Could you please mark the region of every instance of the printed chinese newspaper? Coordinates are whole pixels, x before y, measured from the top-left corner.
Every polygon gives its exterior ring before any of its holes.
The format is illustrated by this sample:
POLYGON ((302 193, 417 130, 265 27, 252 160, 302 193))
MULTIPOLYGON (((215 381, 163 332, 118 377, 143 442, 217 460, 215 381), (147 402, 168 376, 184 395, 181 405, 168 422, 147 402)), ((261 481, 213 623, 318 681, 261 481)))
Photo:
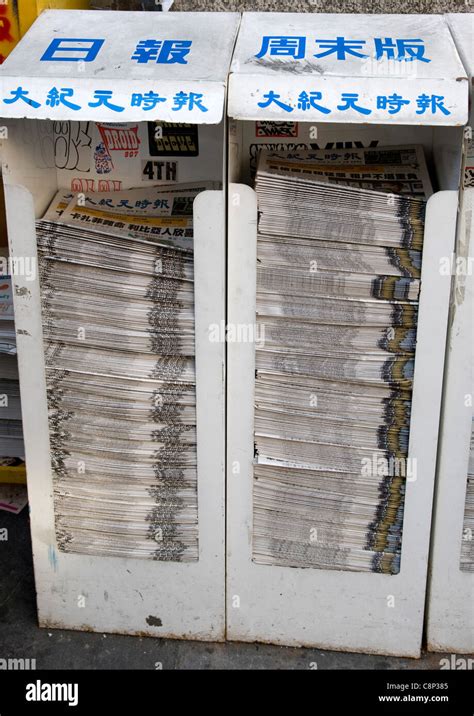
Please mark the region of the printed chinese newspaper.
POLYGON ((60 191, 37 227, 40 276, 57 537, 61 550, 86 554, 142 557, 168 561, 197 561, 198 554, 194 337, 193 233, 193 199, 212 183, 136 189, 125 192, 69 195, 60 191))
POLYGON ((399 572, 405 484, 410 475, 408 448, 422 254, 425 203, 432 190, 421 147, 409 146, 381 149, 262 152, 256 178, 259 216, 257 250, 257 326, 255 404, 255 440, 253 557, 256 562, 273 565, 395 573, 399 572))

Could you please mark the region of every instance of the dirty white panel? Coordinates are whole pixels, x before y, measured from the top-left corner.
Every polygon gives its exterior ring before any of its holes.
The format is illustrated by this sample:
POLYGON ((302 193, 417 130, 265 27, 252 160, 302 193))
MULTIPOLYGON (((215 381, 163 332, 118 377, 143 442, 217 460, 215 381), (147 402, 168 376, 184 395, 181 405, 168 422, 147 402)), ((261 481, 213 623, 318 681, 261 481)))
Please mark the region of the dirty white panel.
MULTIPOLYGON (((429 199, 426 219, 422 278, 409 450, 408 458, 417 460, 417 479, 407 483, 400 573, 396 575, 368 574, 259 565, 252 561, 252 509, 255 346, 248 342, 232 342, 228 344, 227 471, 227 607, 228 637, 233 640, 256 641, 418 657, 421 648, 437 439, 450 284, 450 276, 439 275, 439 259, 453 251, 458 196, 456 191, 437 192, 429 199)), ((234 184, 229 187, 228 320, 231 325, 253 325, 255 320, 257 207, 255 192, 247 186, 234 184)))
POLYGON ((1 150, 2 173, 5 185, 10 184, 20 184, 26 187, 32 194, 34 205, 34 217, 39 218, 44 213, 57 189, 57 183, 54 150, 54 140, 53 123, 33 120, 18 120, 10 119, 5 122, 8 137, 1 142, 1 150))
POLYGON ((455 272, 458 259, 464 260, 464 265, 468 270, 464 271, 461 262, 459 273, 455 277, 452 295, 443 403, 440 431, 440 446, 437 473, 429 588, 427 634, 428 650, 467 653, 474 651, 474 572, 463 571, 459 565, 463 540, 471 541, 474 537, 469 530, 464 530, 464 515, 473 408, 474 384, 474 281, 472 269, 472 249, 474 241, 473 209, 474 205, 474 189, 465 189, 456 255, 452 257, 455 272))
POLYGON ((231 68, 229 84, 229 116, 239 119, 253 119, 395 124, 463 125, 467 117, 467 78, 447 25, 442 17, 433 15, 377 15, 266 13, 244 13, 231 68))
POLYGON ((160 14, 151 12, 61 11, 44 11, 5 62, 0 77, 0 116, 63 120, 138 121, 159 119, 174 122, 217 123, 222 119, 227 73, 240 16, 236 13, 200 13, 160 14))

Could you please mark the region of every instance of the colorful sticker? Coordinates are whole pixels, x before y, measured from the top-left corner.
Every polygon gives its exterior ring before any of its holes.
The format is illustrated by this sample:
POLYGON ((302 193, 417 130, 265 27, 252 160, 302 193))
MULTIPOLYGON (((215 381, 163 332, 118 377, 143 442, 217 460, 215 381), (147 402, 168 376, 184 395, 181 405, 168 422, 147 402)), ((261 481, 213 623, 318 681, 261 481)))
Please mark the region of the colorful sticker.
POLYGON ((149 150, 151 156, 178 156, 195 157, 199 155, 198 131, 198 125, 185 123, 153 122, 148 122, 149 150))

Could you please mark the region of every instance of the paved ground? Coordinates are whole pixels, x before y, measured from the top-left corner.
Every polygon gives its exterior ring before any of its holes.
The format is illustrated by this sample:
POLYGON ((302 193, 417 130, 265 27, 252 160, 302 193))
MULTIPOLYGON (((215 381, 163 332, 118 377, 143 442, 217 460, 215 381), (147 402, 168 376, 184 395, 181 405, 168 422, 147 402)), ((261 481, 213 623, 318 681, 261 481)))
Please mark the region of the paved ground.
POLYGON ((85 633, 72 631, 39 629, 36 620, 35 596, 28 515, 26 508, 20 516, 14 516, 0 511, 0 528, 8 528, 8 542, 0 541, 0 658, 23 658, 36 659, 36 669, 67 669, 156 669, 158 663, 165 669, 309 669, 312 662, 316 662, 319 669, 438 669, 442 654, 424 654, 421 660, 405 659, 263 645, 233 643, 217 644, 85 633))
MULTIPOLYGON (((171 10, 184 11, 273 11, 311 12, 330 13, 423 13, 470 12, 469 0, 336 0, 174 0, 171 10)), ((157 0, 91 0, 90 6, 95 9, 142 10, 152 9, 157 0)))

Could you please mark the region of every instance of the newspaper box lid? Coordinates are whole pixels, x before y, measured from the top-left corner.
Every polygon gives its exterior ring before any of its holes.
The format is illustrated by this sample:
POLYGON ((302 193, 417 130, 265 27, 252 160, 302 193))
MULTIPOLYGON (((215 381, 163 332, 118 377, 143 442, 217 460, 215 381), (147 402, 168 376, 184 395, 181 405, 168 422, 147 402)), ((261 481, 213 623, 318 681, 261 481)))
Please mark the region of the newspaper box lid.
POLYGON ((468 121, 470 126, 465 128, 465 137, 466 141, 465 148, 465 165, 464 186, 474 192, 474 142, 472 125, 474 121, 474 14, 454 13, 445 15, 457 48, 460 57, 468 74, 471 94, 470 116, 468 121))
POLYGON ((0 116, 59 120, 120 121, 156 120, 202 124, 218 124, 223 116, 227 75, 240 18, 239 13, 168 13, 113 11, 50 10, 42 13, 2 66, 0 72, 0 116))
POLYGON ((420 125, 462 125, 466 123, 468 108, 468 86, 467 77, 445 19, 441 16, 428 15, 301 14, 293 13, 244 13, 231 66, 228 99, 230 116, 237 119, 259 120, 420 125))
POLYGON ((471 87, 474 83, 474 14, 468 13, 450 13, 445 15, 447 21, 450 28, 460 57, 471 82, 471 87))

